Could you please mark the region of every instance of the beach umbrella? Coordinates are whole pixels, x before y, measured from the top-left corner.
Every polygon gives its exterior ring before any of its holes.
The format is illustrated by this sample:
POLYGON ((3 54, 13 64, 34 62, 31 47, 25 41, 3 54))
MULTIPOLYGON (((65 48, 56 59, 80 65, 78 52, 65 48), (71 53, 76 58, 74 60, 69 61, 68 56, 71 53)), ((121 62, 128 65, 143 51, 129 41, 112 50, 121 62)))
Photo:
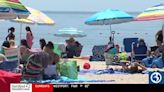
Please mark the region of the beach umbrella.
POLYGON ((60 37, 85 37, 86 35, 84 32, 75 28, 65 28, 58 30, 57 33, 54 34, 55 36, 60 37))
POLYGON ((31 7, 26 7, 27 9, 30 13, 30 14, 27 18, 17 19, 19 18, 11 20, 11 21, 15 22, 20 23, 20 31, 21 29, 20 34, 20 40, 21 38, 22 28, 22 24, 31 24, 46 25, 53 25, 56 23, 52 20, 54 19, 52 19, 42 12, 36 9, 30 8, 31 7))
MULTIPOLYGON (((157 20, 161 20, 159 19, 163 20, 164 18, 164 4, 158 4, 160 5, 156 5, 149 8, 144 11, 135 18, 136 21, 144 21, 157 20)), ((164 23, 162 28, 163 30, 163 36, 164 34, 164 23)))
POLYGON ((31 24, 48 25, 53 25, 56 23, 52 20, 54 19, 52 19, 42 12, 38 10, 28 7, 26 7, 29 11, 31 13, 27 18, 17 19, 12 20, 12 21, 20 23, 31 24))
POLYGON ((156 5, 151 7, 147 9, 136 17, 135 20, 138 21, 146 21, 153 20, 164 19, 164 4, 159 4, 161 5, 156 5))
POLYGON ((0 19, 11 19, 20 18, 24 18, 28 17, 29 13, 30 14, 28 10, 17 0, 0 0, 0 19))
POLYGON ((113 24, 117 24, 127 22, 129 22, 133 20, 133 16, 132 16, 125 12, 120 10, 114 9, 109 9, 102 11, 98 12, 90 17, 85 21, 85 24, 90 25, 110 25, 110 30, 112 34, 112 30, 111 25, 113 24))

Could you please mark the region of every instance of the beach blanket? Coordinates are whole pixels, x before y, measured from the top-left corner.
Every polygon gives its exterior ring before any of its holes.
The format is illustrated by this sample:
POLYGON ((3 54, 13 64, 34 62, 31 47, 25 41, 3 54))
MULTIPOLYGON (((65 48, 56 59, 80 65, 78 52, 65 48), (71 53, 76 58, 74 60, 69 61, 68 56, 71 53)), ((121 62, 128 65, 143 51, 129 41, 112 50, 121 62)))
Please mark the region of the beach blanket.
POLYGON ((113 82, 116 80, 98 80, 88 79, 79 77, 76 79, 72 79, 67 77, 61 76, 63 77, 59 77, 61 78, 56 80, 55 79, 51 80, 46 80, 32 81, 28 81, 24 80, 21 82, 26 83, 49 83, 53 84, 60 83, 77 83, 90 82, 113 82))
MULTIPOLYGON (((79 71, 79 74, 87 74, 88 72, 89 74, 96 74, 96 75, 100 75, 100 74, 132 74, 132 73, 128 72, 128 71, 124 71, 124 70, 113 70, 113 69, 95 70, 95 69, 92 69, 92 70, 91 69, 90 70, 81 70, 79 71)), ((144 71, 140 73, 145 74, 148 73, 148 71, 144 71)), ((134 73, 133 74, 134 74, 134 73)))

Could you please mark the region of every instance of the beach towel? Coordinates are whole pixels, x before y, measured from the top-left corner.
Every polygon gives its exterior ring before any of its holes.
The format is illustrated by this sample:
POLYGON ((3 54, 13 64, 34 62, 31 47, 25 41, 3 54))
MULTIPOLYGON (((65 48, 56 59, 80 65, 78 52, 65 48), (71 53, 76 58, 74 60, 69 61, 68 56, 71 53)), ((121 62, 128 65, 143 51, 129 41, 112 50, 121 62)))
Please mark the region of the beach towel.
MULTIPOLYGON (((93 70, 89 69, 91 70, 80 70, 79 74, 89 74, 87 73, 91 74, 95 74, 97 75, 104 74, 133 74, 127 71, 121 70, 105 69, 99 70, 91 69, 93 70)), ((137 73, 143 73, 144 74, 148 72, 143 71, 145 72, 140 72, 140 71, 137 73)))
POLYGON ((32 81, 27 80, 29 81, 25 80, 21 81, 24 83, 48 83, 52 84, 61 83, 77 83, 90 82, 113 82, 116 80, 100 80, 90 79, 79 77, 77 79, 73 79, 63 76, 62 75, 59 79, 55 80, 55 79, 50 80, 46 80, 32 81))

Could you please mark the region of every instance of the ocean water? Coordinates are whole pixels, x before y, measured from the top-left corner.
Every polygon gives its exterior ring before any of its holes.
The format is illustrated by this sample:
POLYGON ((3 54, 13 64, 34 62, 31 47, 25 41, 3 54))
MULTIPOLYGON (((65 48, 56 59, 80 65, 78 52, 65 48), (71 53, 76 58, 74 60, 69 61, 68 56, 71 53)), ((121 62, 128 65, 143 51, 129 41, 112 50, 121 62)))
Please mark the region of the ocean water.
MULTIPOLYGON (((54 35, 57 31, 58 30, 64 28, 73 27, 83 31, 87 34, 87 36, 82 38, 74 38, 77 40, 84 46, 82 53, 82 55, 91 55, 92 53, 92 49, 94 45, 103 45, 108 43, 108 39, 110 35, 110 26, 108 25, 102 25, 98 26, 94 25, 88 25, 84 24, 85 20, 89 17, 95 13, 92 12, 45 12, 46 14, 54 20, 56 24, 52 26, 42 25, 34 25, 22 24, 22 32, 21 37, 22 39, 25 38, 25 26, 30 26, 33 32, 34 38, 34 42, 33 47, 38 48, 39 46, 39 39, 41 38, 45 38, 47 42, 48 41, 51 41, 55 43, 65 43, 65 40, 69 38, 59 37, 55 37, 54 35)), ((125 23, 112 25, 112 31, 114 31, 116 32, 115 37, 115 43, 120 45, 120 47, 123 47, 123 40, 124 38, 133 37, 144 38, 146 43, 148 46, 152 46, 156 44, 155 41, 155 34, 162 26, 162 20, 155 20, 151 21, 136 21, 125 23)), ((0 22, 0 45, 4 41, 7 34, 8 34, 7 29, 12 26, 13 26, 16 28, 16 32, 15 32, 17 44, 18 46, 20 39, 20 23, 10 22, 12 21, 7 20, 3 20, 1 21, 0 22)), ((134 16, 136 16, 138 14, 136 13, 130 13, 134 16)))

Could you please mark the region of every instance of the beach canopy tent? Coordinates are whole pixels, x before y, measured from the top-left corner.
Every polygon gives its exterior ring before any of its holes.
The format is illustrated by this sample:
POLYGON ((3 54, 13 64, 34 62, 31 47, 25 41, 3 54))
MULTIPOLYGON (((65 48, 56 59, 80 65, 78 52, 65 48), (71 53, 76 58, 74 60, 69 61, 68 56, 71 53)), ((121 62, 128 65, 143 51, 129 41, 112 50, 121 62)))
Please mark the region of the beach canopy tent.
POLYGON ((54 34, 55 36, 60 37, 85 37, 86 35, 84 32, 75 28, 65 28, 58 30, 57 33, 54 34))
MULTIPOLYGON (((164 20, 164 4, 158 4, 160 5, 156 5, 149 8, 144 11, 135 18, 136 21, 144 21, 157 20, 161 19, 164 20)), ((163 36, 164 34, 164 23, 162 28, 163 30, 163 36)))
POLYGON ((8 19, 23 18, 27 18, 30 13, 26 8, 25 6, 21 4, 18 0, 0 0, 0 19, 8 19))
POLYGON ((88 18, 85 22, 85 24, 90 25, 110 25, 110 30, 112 34, 112 32, 111 25, 113 24, 117 24, 122 23, 129 22, 133 20, 133 16, 132 16, 125 12, 120 10, 114 9, 106 9, 108 10, 104 10, 97 13, 88 18))

